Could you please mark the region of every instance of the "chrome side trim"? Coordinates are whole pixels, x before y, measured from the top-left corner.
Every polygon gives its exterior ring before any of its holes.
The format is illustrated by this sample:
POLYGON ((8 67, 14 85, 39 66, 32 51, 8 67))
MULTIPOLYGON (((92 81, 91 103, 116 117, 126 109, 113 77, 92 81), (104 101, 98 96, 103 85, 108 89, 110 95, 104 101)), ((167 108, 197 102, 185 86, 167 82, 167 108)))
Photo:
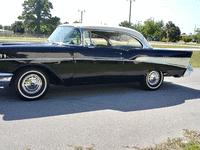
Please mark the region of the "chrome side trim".
POLYGON ((36 60, 49 61, 53 61, 60 60, 58 61, 65 60, 73 60, 73 58, 10 58, 6 59, 0 59, 0 61, 25 61, 36 60))
POLYGON ((153 57, 144 56, 140 57, 137 57, 135 60, 135 61, 140 62, 153 63, 158 64, 162 64, 174 66, 183 68, 187 68, 188 64, 189 64, 190 58, 176 57, 153 57))
POLYGON ((10 81, 12 76, 14 75, 10 73, 0 73, 0 82, 10 81))
POLYGON ((12 77, 13 75, 14 74, 8 73, 0 73, 0 77, 12 77))
POLYGON ((79 56, 80 57, 70 58, 14 58, 4 59, 0 59, 0 61, 43 61, 48 62, 48 61, 52 62, 63 61, 70 61, 75 60, 73 61, 80 60, 98 61, 122 61, 126 62, 141 63, 147 63, 160 64, 172 66, 179 67, 187 69, 188 63, 189 65, 190 58, 168 57, 151 57, 145 56, 137 57, 133 59, 132 58, 128 59, 123 59, 122 57, 110 58, 99 58, 101 57, 93 58, 82 58, 79 56))

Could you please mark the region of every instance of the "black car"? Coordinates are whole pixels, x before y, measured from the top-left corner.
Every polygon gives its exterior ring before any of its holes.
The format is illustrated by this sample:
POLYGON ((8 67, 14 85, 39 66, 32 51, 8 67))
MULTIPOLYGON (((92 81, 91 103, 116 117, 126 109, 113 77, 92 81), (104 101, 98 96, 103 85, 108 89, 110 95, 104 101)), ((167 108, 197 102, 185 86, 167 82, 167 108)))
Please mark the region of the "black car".
POLYGON ((61 85, 72 85, 95 84, 105 83, 128 82, 140 82, 144 89, 151 90, 156 90, 162 85, 164 76, 168 76, 181 77, 192 72, 191 64, 190 66, 189 62, 193 51, 168 50, 166 49, 153 49, 143 35, 136 31, 128 28, 120 27, 98 26, 87 26, 79 24, 74 25, 60 25, 57 28, 45 43, 0 43, 0 78, 11 77, 10 85, 14 87, 16 93, 21 99, 28 100, 34 100, 43 97, 47 92, 50 84, 61 85))

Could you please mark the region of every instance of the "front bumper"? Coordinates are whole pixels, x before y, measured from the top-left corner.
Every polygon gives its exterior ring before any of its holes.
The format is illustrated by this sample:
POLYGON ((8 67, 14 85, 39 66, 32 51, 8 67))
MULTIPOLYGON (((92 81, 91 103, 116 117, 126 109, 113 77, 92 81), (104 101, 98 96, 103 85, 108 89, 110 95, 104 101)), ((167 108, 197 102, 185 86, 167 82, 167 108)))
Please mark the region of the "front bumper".
POLYGON ((13 75, 14 74, 8 73, 0 73, 0 82, 9 81, 10 81, 13 75))
POLYGON ((186 71, 185 72, 183 76, 186 77, 190 76, 193 71, 193 69, 190 64, 189 64, 186 71))

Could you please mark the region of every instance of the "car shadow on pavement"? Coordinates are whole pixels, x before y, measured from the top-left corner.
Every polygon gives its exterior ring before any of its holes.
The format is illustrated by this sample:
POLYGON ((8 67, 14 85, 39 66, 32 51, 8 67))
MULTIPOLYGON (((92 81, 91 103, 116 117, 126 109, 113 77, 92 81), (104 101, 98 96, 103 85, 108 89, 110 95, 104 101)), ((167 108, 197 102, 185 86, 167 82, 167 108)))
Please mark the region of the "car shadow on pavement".
POLYGON ((78 86, 73 87, 55 86, 51 86, 51 87, 48 93, 43 99, 36 101, 28 101, 30 102, 22 101, 16 97, 13 89, 6 84, 2 85, 0 83, 0 115, 3 115, 3 120, 6 121, 27 119, 36 118, 56 116, 61 115, 65 115, 95 111, 106 110, 111 110, 125 112, 147 110, 174 106, 182 104, 187 100, 191 100, 200 98, 200 91, 198 90, 171 83, 172 82, 165 82, 160 89, 156 91, 146 91, 140 88, 140 86, 138 83, 126 84, 118 84, 100 85, 78 86), (4 89, 2 88, 4 85, 4 89))

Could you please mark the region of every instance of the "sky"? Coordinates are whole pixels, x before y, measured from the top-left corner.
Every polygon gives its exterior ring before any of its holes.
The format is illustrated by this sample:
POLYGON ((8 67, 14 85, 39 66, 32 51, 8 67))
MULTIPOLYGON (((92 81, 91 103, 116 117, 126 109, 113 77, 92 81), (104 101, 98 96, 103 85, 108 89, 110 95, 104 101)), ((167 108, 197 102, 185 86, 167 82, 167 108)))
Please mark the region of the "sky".
MULTIPOLYGON (((83 23, 88 24, 106 24, 112 26, 117 26, 121 22, 129 19, 130 0, 48 0, 53 3, 53 8, 51 11, 52 16, 56 16, 60 18, 62 23, 67 22, 72 23, 75 21, 80 21, 81 17, 81 11, 86 10, 83 14, 83 23)), ((156 21, 163 20, 165 24, 169 21, 171 21, 180 28, 181 32, 186 34, 193 33, 195 28, 200 28, 200 0, 135 0, 132 4, 131 22, 143 24, 146 19, 152 18, 156 21)), ((22 5, 25 0, 0 0, 0 24, 4 26, 6 25, 10 25, 16 21, 18 21, 17 17, 22 14, 23 9, 22 5)))

